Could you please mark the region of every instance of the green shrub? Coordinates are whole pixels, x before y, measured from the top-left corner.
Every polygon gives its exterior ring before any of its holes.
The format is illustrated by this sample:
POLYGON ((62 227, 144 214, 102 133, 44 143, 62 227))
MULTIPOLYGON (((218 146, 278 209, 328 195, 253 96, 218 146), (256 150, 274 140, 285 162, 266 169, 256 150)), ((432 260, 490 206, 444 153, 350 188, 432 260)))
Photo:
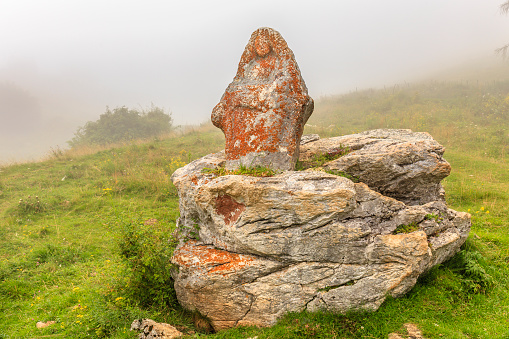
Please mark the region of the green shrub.
POLYGON ((489 266, 482 254, 475 250, 463 249, 449 262, 449 266, 453 272, 460 275, 463 288, 463 290, 469 294, 477 294, 479 293, 484 294, 490 291, 494 286, 495 282, 492 276, 486 271, 489 270, 489 266))
POLYGON ((124 223, 119 242, 120 255, 125 265, 123 274, 125 284, 124 289, 126 298, 143 307, 155 306, 163 308, 176 305, 177 301, 173 287, 173 280, 171 276, 172 266, 170 262, 176 242, 172 229, 167 224, 151 220, 145 222, 138 220, 124 223))
POLYGON ((103 145, 135 139, 153 137, 170 132, 172 127, 172 120, 171 113, 166 113, 164 109, 153 105, 147 110, 142 110, 130 109, 124 106, 115 108, 111 111, 108 107, 105 113, 100 116, 100 119, 94 122, 90 121, 76 131, 73 139, 68 142, 71 147, 86 145, 103 145))

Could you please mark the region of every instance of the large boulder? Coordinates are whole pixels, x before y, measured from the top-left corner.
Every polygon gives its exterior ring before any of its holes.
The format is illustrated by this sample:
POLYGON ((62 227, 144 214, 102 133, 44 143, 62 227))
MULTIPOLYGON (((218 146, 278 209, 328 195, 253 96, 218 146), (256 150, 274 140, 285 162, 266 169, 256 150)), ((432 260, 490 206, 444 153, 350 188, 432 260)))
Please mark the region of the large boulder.
MULTIPOLYGON (((270 326, 286 312, 323 309, 340 312, 351 310, 376 310, 388 295, 396 297, 401 296, 413 287, 418 277, 433 266, 446 260, 456 253, 467 237, 470 227, 470 214, 449 210, 442 199, 419 204, 410 204, 382 194, 363 182, 356 183, 344 177, 310 169, 305 171, 287 171, 271 177, 252 177, 240 175, 217 176, 206 169, 214 169, 225 165, 226 157, 221 151, 197 160, 176 171, 172 179, 179 192, 181 215, 177 223, 181 241, 171 261, 179 268, 175 273, 175 289, 179 300, 185 308, 198 312, 209 321, 216 330, 239 325, 270 326)), ((434 141, 409 143, 405 146, 413 151, 396 152, 397 156, 409 154, 406 164, 421 160, 412 154, 430 154, 434 141)), ((381 163, 391 163, 394 152, 388 152, 378 156, 381 163)), ((313 150, 309 146, 303 154, 303 161, 313 157, 313 150)), ((325 139, 309 142, 303 146, 316 144, 325 145, 325 139)), ((324 147, 315 147, 314 155, 328 150, 324 147)), ((413 168, 416 180, 424 176, 413 168)), ((427 166, 421 166, 421 172, 428 172, 427 166)))

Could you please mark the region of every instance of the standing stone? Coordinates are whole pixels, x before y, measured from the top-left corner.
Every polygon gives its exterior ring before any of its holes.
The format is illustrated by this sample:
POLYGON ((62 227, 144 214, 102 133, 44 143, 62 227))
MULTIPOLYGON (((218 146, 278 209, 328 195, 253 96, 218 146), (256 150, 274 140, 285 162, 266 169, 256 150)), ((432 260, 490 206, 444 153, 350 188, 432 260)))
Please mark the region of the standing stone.
POLYGON ((225 151, 227 160, 226 167, 232 169, 241 166, 254 166, 259 165, 282 170, 293 170, 299 155, 299 145, 305 123, 313 112, 314 104, 308 93, 293 53, 280 33, 270 28, 260 28, 253 33, 244 51, 239 64, 237 74, 212 112, 212 123, 223 131, 226 141, 225 151))

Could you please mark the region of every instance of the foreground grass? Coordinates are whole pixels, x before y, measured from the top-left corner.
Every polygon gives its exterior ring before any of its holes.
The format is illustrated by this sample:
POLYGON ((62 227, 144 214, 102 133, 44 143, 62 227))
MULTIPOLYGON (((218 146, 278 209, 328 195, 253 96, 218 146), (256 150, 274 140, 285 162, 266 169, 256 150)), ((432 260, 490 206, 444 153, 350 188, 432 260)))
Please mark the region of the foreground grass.
POLYGON ((215 334, 200 333, 192 324, 192 317, 178 306, 171 292, 171 282, 163 272, 171 268, 168 261, 173 245, 171 236, 178 216, 178 196, 168 177, 174 170, 193 159, 224 147, 221 131, 210 128, 176 137, 100 150, 77 150, 55 153, 53 158, 44 162, 7 166, 0 169, 0 338, 80 338, 84 337, 137 338, 128 328, 135 318, 146 317, 175 325, 189 337, 204 336, 214 338, 386 338, 390 332, 403 332, 403 323, 416 323, 428 338, 509 338, 509 158, 508 110, 505 96, 509 91, 508 83, 495 83, 483 89, 454 84, 425 84, 393 92, 369 91, 320 100, 306 133, 318 132, 322 135, 338 135, 374 128, 409 128, 419 131, 427 131, 447 147, 446 158, 454 169, 444 183, 450 208, 472 213, 473 226, 465 251, 481 253, 484 257, 479 263, 494 282, 493 288, 484 288, 467 274, 459 256, 431 271, 403 298, 387 300, 377 312, 345 315, 306 312, 288 315, 271 329, 237 328, 215 334), (152 302, 147 303, 138 295, 144 291, 134 288, 142 282, 133 279, 137 272, 156 267, 162 279, 153 282, 169 295, 166 299, 154 292, 152 302), (35 328, 38 321, 57 321, 43 330, 35 328))
POLYGON ((125 296, 123 289, 128 278, 125 263, 121 261, 118 248, 126 224, 152 220, 158 220, 146 226, 155 234, 158 229, 171 233, 178 215, 178 196, 168 177, 172 172, 190 160, 223 148, 221 132, 216 130, 190 134, 161 141, 154 141, 140 145, 135 144, 84 155, 75 156, 70 152, 44 162, 9 166, 1 169, 0 192, 0 337, 16 338, 58 334, 68 337, 102 336, 115 338, 132 337, 128 330, 133 317, 149 316, 184 325, 190 323, 178 308, 162 310, 141 309, 125 296), (35 328, 38 321, 55 321, 58 323, 41 330, 35 328))

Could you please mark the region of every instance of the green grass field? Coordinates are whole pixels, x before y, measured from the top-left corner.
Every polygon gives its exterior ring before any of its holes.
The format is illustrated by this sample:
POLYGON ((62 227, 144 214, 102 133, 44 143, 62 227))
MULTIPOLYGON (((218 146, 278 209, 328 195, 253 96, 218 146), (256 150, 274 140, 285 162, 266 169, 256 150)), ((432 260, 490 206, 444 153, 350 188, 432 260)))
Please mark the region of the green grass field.
POLYGON ((461 253, 420 279, 414 289, 403 298, 387 300, 377 312, 341 315, 326 313, 300 313, 288 315, 272 328, 238 328, 214 334, 203 333, 194 327, 191 315, 180 308, 176 302, 171 285, 169 258, 175 245, 173 234, 178 213, 178 196, 169 178, 173 171, 194 159, 225 147, 222 132, 210 126, 202 126, 194 132, 109 148, 84 148, 61 152, 56 151, 45 161, 0 167, 0 338, 137 338, 137 334, 128 330, 134 318, 144 317, 173 324, 189 337, 232 338, 386 338, 390 332, 403 332, 403 323, 416 323, 427 338, 509 338, 509 81, 470 85, 458 83, 437 82, 357 92, 317 100, 315 111, 304 133, 318 133, 323 137, 346 134, 376 128, 405 128, 428 132, 446 147, 445 157, 454 169, 444 183, 450 208, 471 213, 473 222, 471 234, 461 253), (57 323, 42 329, 35 328, 37 321, 57 323))

